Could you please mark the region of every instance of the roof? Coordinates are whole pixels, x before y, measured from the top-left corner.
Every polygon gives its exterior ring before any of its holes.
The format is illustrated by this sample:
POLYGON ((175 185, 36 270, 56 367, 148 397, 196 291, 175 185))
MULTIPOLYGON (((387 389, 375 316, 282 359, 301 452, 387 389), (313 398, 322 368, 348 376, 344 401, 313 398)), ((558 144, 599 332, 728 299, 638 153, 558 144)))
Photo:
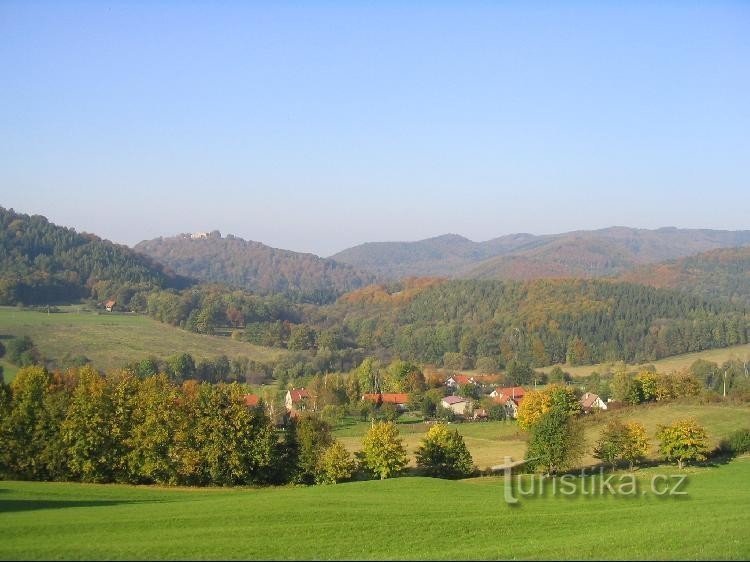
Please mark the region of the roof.
POLYGON ((254 407, 258 405, 260 398, 259 396, 251 394, 244 395, 244 401, 246 406, 249 407, 254 407))
POLYGON ((301 389, 292 389, 288 391, 291 397, 292 402, 298 402, 304 399, 309 398, 309 392, 303 388, 301 389))
POLYGON ((600 398, 599 396, 593 393, 586 392, 582 397, 580 401, 581 404, 584 409, 589 409, 594 406, 594 405, 600 398))
POLYGON ((509 395, 501 394, 500 395, 492 398, 495 403, 502 405, 506 405, 510 403, 517 405, 520 399, 512 399, 509 395))
POLYGON ((398 405, 407 404, 409 400, 409 397, 407 393, 365 393, 361 399, 366 400, 376 403, 389 403, 398 405))
POLYGON ((456 383, 461 385, 470 384, 476 384, 475 380, 470 376, 458 374, 450 377, 447 380, 453 379, 456 383))
POLYGON ((466 402, 466 399, 462 397, 458 396, 448 396, 442 399, 442 401, 450 405, 466 402))
POLYGON ((517 399, 521 398, 525 395, 525 391, 522 387, 518 386, 508 387, 496 388, 495 391, 496 393, 508 396, 512 398, 517 399))

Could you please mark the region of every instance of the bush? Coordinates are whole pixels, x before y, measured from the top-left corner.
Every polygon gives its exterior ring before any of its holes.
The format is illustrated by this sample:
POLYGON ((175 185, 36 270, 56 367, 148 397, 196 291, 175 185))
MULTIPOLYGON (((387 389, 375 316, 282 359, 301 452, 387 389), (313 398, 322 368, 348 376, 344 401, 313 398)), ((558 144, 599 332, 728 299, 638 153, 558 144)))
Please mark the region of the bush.
POLYGON ((429 429, 416 453, 417 465, 429 476, 444 478, 460 478, 470 476, 474 470, 472 458, 461 435, 455 429, 451 430, 444 424, 438 423, 429 429))
POLYGON ((336 441, 326 449, 320 460, 317 478, 318 483, 328 483, 332 484, 350 479, 357 468, 357 462, 340 442, 336 441))
POLYGON ((750 429, 741 429, 732 433, 726 438, 722 440, 719 446, 720 451, 729 453, 733 455, 739 455, 750 452, 750 429))

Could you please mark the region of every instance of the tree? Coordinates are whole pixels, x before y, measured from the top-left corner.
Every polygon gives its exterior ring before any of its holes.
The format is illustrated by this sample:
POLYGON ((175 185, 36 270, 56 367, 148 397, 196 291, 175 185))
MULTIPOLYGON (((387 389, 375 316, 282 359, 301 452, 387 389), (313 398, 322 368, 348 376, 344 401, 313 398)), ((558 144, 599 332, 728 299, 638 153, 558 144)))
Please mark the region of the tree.
POLYGON ((473 461, 462 437, 456 429, 450 430, 445 424, 439 423, 432 426, 428 431, 416 453, 417 465, 429 476, 443 478, 460 478, 469 476, 473 471, 473 461))
POLYGON ((540 470, 550 475, 556 474, 560 471, 575 465, 584 453, 584 438, 583 429, 580 423, 563 410, 558 408, 549 410, 532 426, 530 438, 526 457, 528 466, 533 469, 540 470))
POLYGON ((526 393, 518 408, 517 420, 520 428, 526 430, 530 429, 543 415, 553 409, 557 409, 570 416, 580 413, 581 407, 575 392, 572 388, 554 384, 541 391, 531 391, 526 393))
POLYGON ((612 465, 613 469, 621 461, 628 462, 631 470, 634 464, 642 459, 648 453, 648 440, 646 436, 646 431, 643 425, 637 422, 624 423, 619 420, 612 420, 607 425, 594 450, 594 457, 612 465))
POLYGON ((374 474, 383 479, 396 475, 407 465, 408 460, 403 441, 399 436, 398 430, 394 422, 374 422, 364 437, 362 452, 365 466, 374 474))
POLYGON ((325 451, 320 459, 318 470, 318 475, 316 481, 319 483, 336 483, 350 479, 356 470, 357 464, 355 460, 345 447, 339 442, 335 440, 325 451))
POLYGON ((67 448, 69 469, 74 477, 85 482, 107 482, 113 480, 113 467, 117 464, 111 431, 112 406, 105 379, 91 367, 86 366, 79 371, 78 382, 74 390, 62 428, 63 440, 67 448))
POLYGON ((319 473, 318 466, 323 453, 334 443, 331 435, 330 426, 316 415, 309 413, 304 413, 296 423, 296 435, 298 451, 297 458, 297 471, 293 479, 298 483, 313 484, 318 478, 319 473))
POLYGON ((683 419, 675 422, 671 425, 659 427, 656 437, 660 440, 659 451, 667 461, 677 461, 678 466, 681 470, 685 463, 691 461, 700 461, 705 460, 708 449, 707 434, 704 428, 693 419, 683 419))

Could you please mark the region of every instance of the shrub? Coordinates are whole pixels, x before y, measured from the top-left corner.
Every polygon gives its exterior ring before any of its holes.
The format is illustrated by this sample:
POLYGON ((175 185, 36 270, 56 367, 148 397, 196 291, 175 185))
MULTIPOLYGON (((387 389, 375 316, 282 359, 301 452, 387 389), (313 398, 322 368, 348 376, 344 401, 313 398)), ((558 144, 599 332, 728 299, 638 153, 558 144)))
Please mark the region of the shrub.
POLYGON ((741 429, 733 432, 726 438, 722 440, 719 447, 720 451, 727 452, 733 455, 739 455, 750 452, 750 429, 741 429))
POLYGON ((320 460, 317 478, 318 483, 330 483, 332 484, 350 479, 356 470, 357 466, 357 462, 348 451, 340 442, 336 441, 326 449, 320 460))
POLYGON ((461 435, 455 430, 450 430, 445 424, 439 423, 429 429, 416 453, 417 465, 429 476, 444 478, 459 478, 471 475, 474 469, 472 458, 461 435))

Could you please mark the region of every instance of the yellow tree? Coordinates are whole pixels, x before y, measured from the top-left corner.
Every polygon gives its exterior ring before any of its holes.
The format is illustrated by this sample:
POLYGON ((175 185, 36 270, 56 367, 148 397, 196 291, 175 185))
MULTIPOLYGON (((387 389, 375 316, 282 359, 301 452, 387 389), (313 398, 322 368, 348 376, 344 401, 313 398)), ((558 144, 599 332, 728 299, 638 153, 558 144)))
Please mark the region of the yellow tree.
POLYGON ((374 422, 372 426, 363 439, 363 451, 364 463, 371 472, 383 479, 390 477, 400 472, 408 463, 407 454, 402 440, 394 422, 374 422))
POLYGON ((677 461, 679 469, 683 468, 685 462, 705 460, 708 449, 707 434, 704 428, 693 419, 682 419, 668 426, 660 426, 656 436, 660 440, 659 451, 667 461, 677 461))

